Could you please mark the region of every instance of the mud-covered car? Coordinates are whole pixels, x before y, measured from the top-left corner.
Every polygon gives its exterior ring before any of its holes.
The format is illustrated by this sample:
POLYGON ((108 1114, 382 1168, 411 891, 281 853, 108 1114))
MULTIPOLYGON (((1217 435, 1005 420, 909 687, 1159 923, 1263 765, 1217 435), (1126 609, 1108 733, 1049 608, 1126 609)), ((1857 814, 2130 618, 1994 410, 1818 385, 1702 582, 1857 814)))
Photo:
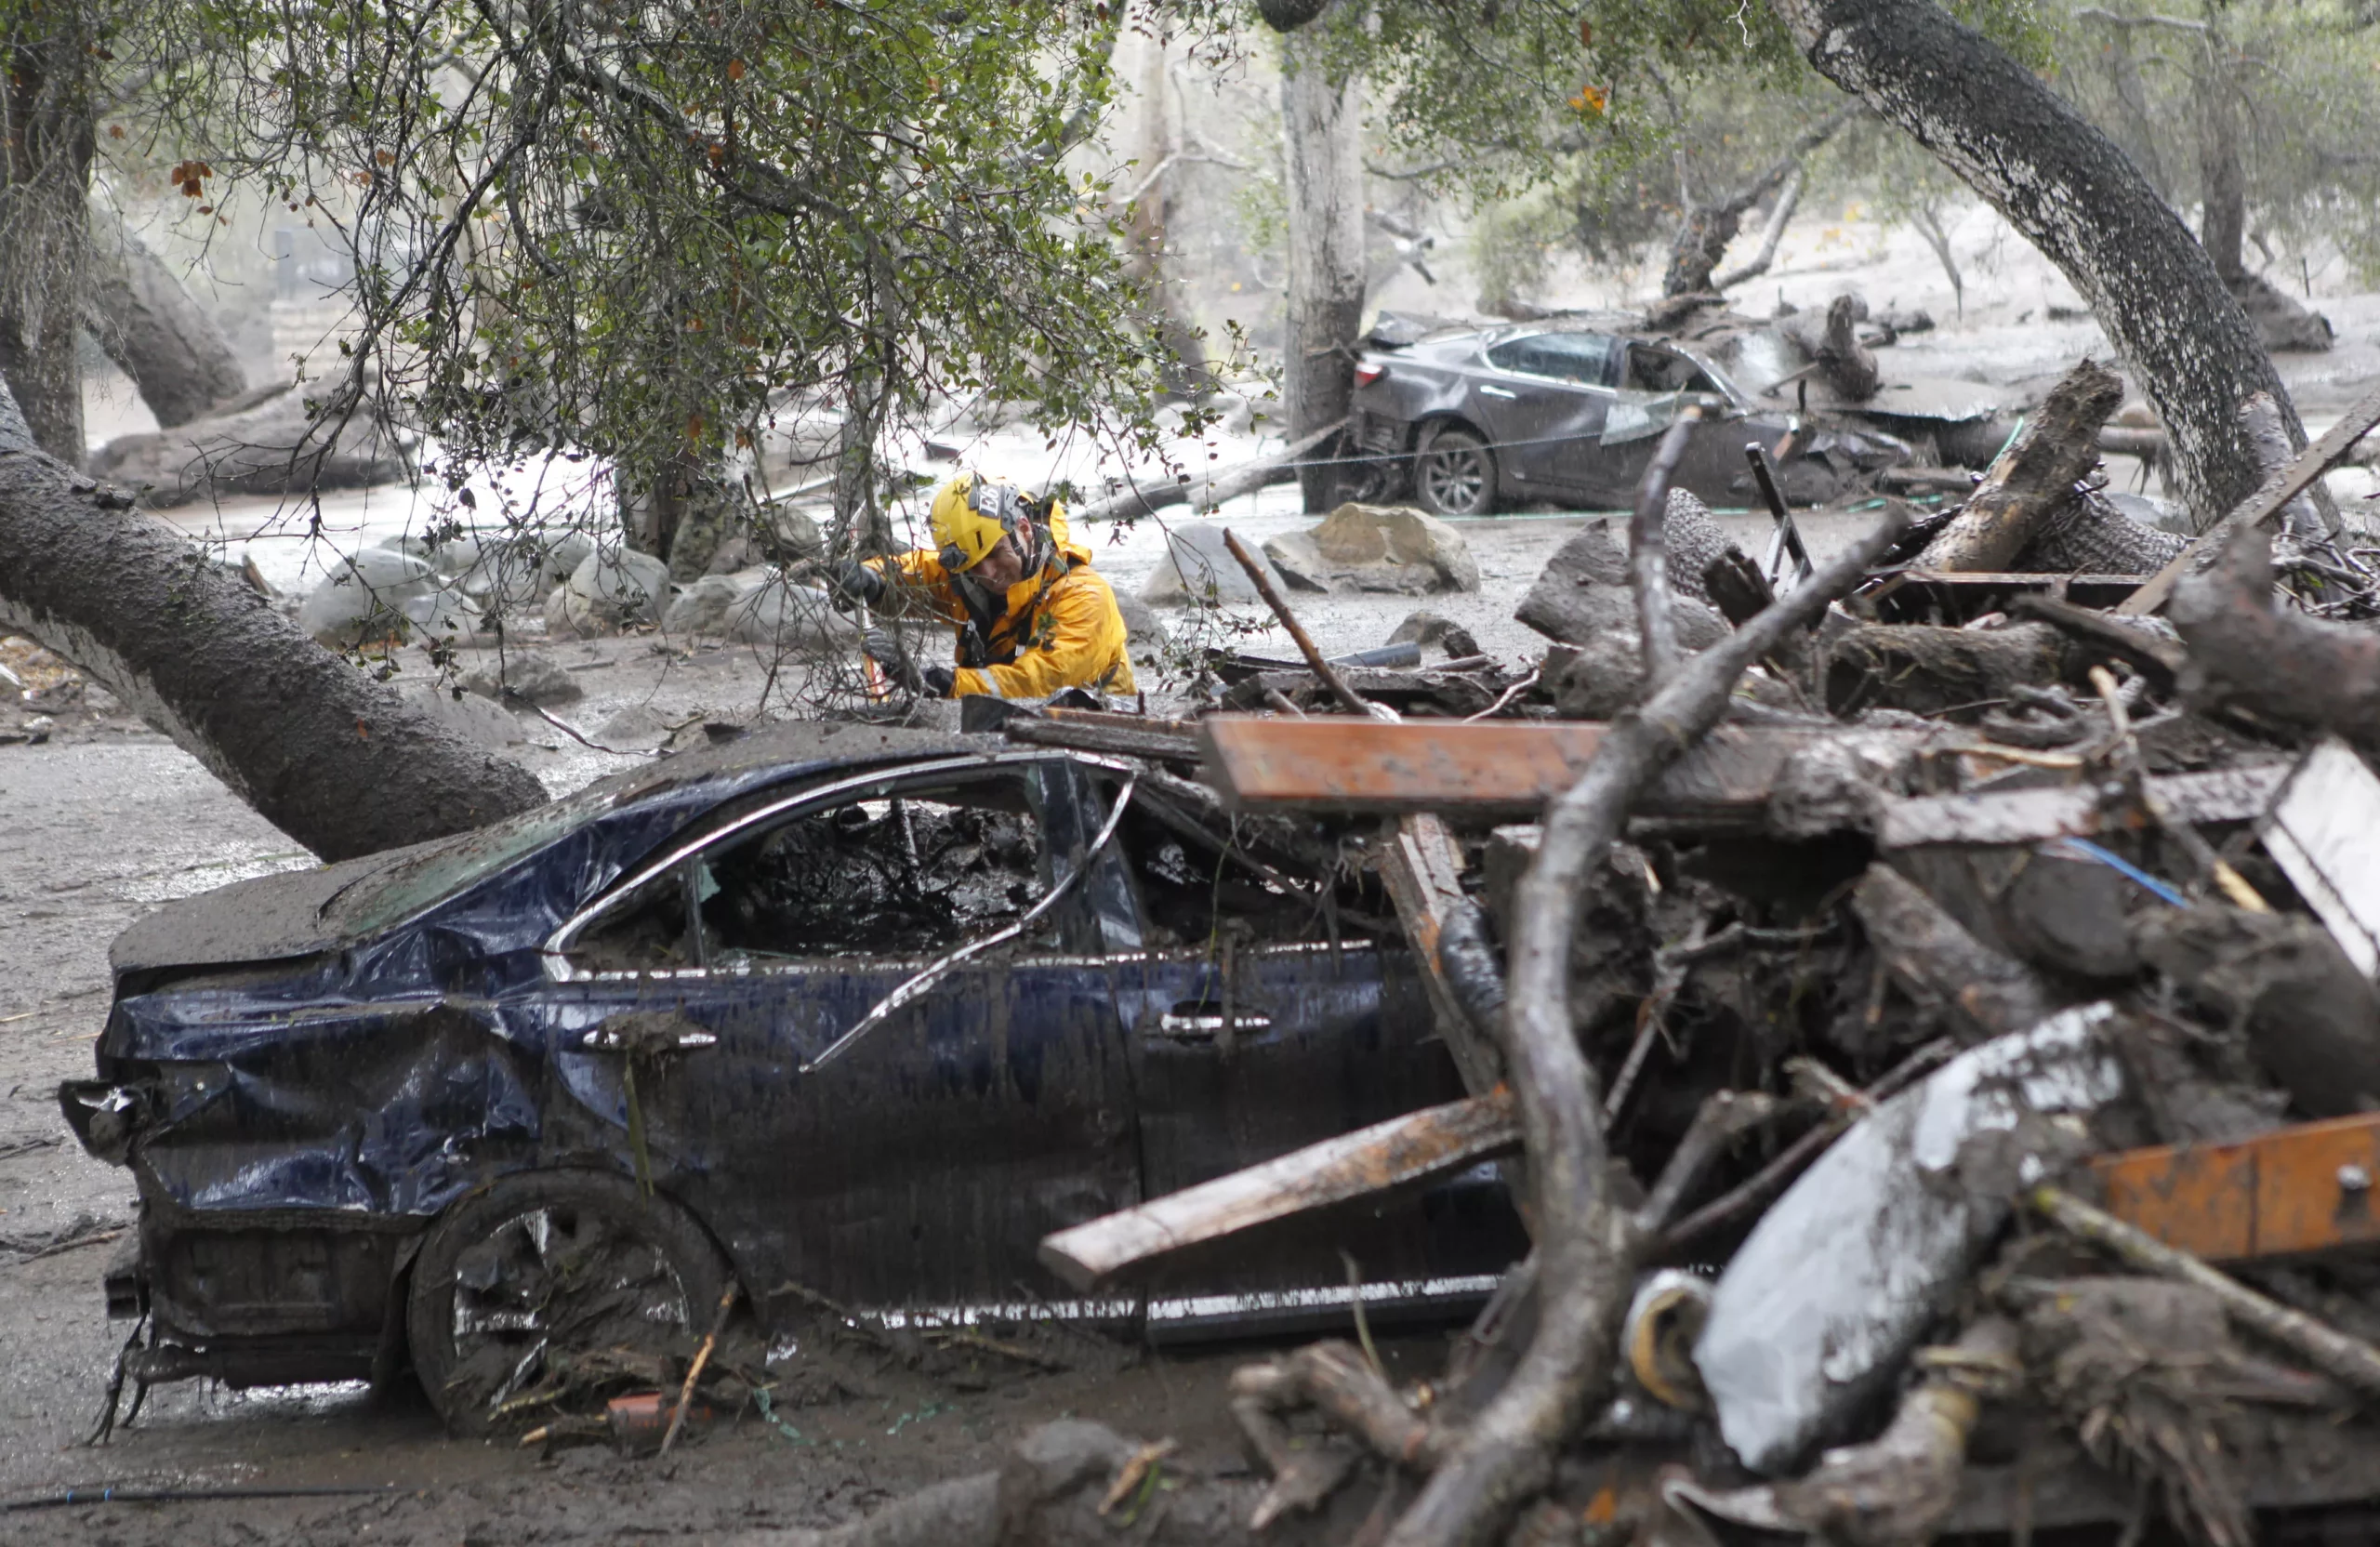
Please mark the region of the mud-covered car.
POLYGON ((1672 343, 1565 322, 1414 332, 1389 320, 1371 334, 1358 362, 1342 449, 1351 461, 1351 493, 1378 497, 1406 491, 1434 514, 1484 516, 1502 506, 1542 501, 1589 508, 1626 508, 1665 430, 1686 404, 1703 410, 1672 481, 1715 507, 1741 507, 1760 501, 1744 449, 1756 441, 1776 458, 1782 492, 1793 503, 1820 503, 1849 492, 1879 469, 1911 460, 1909 445, 1883 432, 1814 426, 1793 413, 1758 405, 1715 365, 1672 343))
POLYGON ((144 1381, 205 1374, 237 1384, 384 1377, 410 1363, 451 1423, 476 1429, 565 1344, 612 1337, 621 1327, 700 1328, 733 1276, 767 1325, 819 1301, 929 1316, 1066 1316, 1178 1334, 1346 1315, 1345 1248, 1363 1265, 1372 1305, 1448 1308, 1478 1294, 1522 1244, 1508 1200, 1489 1169, 1313 1229, 1282 1233, 1086 1301, 1036 1263, 1044 1234, 1461 1091, 1409 957, 1363 933, 1361 909, 1247 853, 1191 785, 1102 759, 972 738, 813 724, 680 756, 460 838, 237 885, 157 909, 113 943, 114 1001, 97 1048, 98 1078, 62 1089, 63 1110, 91 1153, 131 1169, 139 1191, 139 1248, 109 1269, 111 1309, 151 1320, 127 1368, 144 1381))

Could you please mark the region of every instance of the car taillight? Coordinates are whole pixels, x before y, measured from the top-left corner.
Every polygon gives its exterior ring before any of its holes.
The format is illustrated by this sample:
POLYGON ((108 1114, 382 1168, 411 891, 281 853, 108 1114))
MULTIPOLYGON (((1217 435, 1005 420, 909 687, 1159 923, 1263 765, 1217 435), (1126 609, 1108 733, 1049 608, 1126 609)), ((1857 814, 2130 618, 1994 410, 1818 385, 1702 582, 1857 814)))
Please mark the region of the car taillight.
POLYGON ((1386 374, 1386 366, 1368 364, 1359 364, 1354 374, 1355 386, 1367 387, 1382 379, 1386 374))

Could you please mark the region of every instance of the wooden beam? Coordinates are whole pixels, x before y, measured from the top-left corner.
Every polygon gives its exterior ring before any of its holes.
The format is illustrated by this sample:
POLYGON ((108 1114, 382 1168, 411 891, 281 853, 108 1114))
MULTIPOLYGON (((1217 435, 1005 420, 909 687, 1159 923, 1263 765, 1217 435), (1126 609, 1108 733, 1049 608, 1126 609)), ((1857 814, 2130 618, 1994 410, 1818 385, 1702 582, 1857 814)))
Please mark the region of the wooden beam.
MULTIPOLYGON (((2090 837, 2111 829, 2097 791, 2088 786, 1904 799, 1886 805, 1876 836, 1881 848, 1893 851, 1935 843, 1996 845, 2039 842, 2064 837, 2090 837)), ((2289 764, 2279 762, 2211 772, 2150 777, 2148 791, 2181 821, 2194 823, 2249 820, 2263 814, 2290 772, 2289 764)))
POLYGON ((1511 1092, 1501 1090, 1390 1119, 1047 1236, 1038 1251, 1041 1262, 1077 1289, 1084 1289, 1139 1263, 1295 1214, 1416 1182, 1520 1145, 1520 1131, 1511 1092))
POLYGON ((1379 870, 1421 972, 1441 1032, 1467 1089, 1474 1095, 1487 1094, 1502 1080, 1502 1060, 1499 1049, 1474 1025, 1449 986, 1439 965, 1438 946, 1447 907, 1464 900, 1460 879, 1464 865, 1461 848, 1439 816, 1418 813, 1401 816, 1382 834, 1379 870))

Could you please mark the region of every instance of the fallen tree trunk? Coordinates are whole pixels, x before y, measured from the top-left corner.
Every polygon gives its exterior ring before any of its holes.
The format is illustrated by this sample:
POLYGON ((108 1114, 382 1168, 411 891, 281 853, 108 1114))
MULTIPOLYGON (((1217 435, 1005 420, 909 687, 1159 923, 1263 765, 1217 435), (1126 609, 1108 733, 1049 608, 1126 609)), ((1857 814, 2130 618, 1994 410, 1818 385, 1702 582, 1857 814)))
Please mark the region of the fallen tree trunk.
POLYGON ((1738 678, 1854 586, 1905 526, 1905 514, 1889 509, 1879 525, 1759 617, 1678 668, 1664 688, 1612 724, 1581 779, 1548 807, 1540 847, 1516 897, 1504 1051, 1520 1107, 1534 1206, 1540 1315, 1537 1330, 1505 1386, 1487 1404, 1388 1538, 1388 1547, 1483 1547, 1549 1478, 1554 1452, 1609 1381, 1616 1335, 1644 1243, 1611 1195, 1598 1079, 1579 1046, 1570 1015, 1570 952, 1584 877, 1620 835, 1633 800, 1724 715, 1738 678))
POLYGON ((2180 580, 2168 611, 2189 651, 2181 683, 2185 698, 2198 707, 2240 707, 2270 722, 2334 730, 2368 752, 2380 753, 2380 634, 2368 628, 2328 623, 2274 604, 2269 537, 2252 526, 2239 533, 2213 569, 2180 580))
POLYGON ((162 260, 101 201, 92 205, 94 256, 86 298, 86 325, 109 357, 130 377, 162 429, 192 421, 249 390, 246 375, 219 327, 162 260))
POLYGON ((2258 486, 2260 472, 2236 416, 2237 405, 2257 391, 2273 392, 2294 444, 2305 433, 2251 322, 2190 231, 2122 151, 2030 71, 1931 0, 1771 0, 1771 6, 1812 66, 1916 139, 1999 211, 2076 285, 2101 322, 2174 439, 2176 472, 2185 501, 2202 528, 2241 502, 2258 486))
POLYGON ((290 387, 248 403, 235 399, 229 410, 152 433, 128 435, 111 441, 87 461, 92 475, 135 486, 153 506, 167 507, 204 497, 245 494, 284 496, 327 489, 363 487, 403 478, 411 468, 404 436, 377 421, 366 405, 346 426, 316 426, 299 388, 290 387))
POLYGON ((193 756, 276 826, 327 861, 347 858, 461 831, 544 803, 545 790, 527 771, 469 744, 307 637, 236 575, 213 564, 177 533, 38 450, 11 398, 0 389, 0 629, 23 632, 74 664, 193 756))
POLYGON ((2047 624, 2020 624, 1986 631, 1926 625, 1869 625, 1847 629, 1826 645, 1824 692, 1829 712, 1842 717, 1880 706, 1930 715, 1973 709, 2008 698, 2014 687, 2056 681, 2066 674, 2065 637, 2047 624))
POLYGON ((1345 422, 1342 418, 1289 443, 1280 451, 1223 471, 1145 487, 1134 486, 1108 498, 1068 512, 1070 521, 1078 524, 1116 520, 1130 520, 1186 502, 1204 509, 1276 483, 1291 482, 1299 476, 1299 463, 1339 433, 1345 422))
POLYGON ((1779 329, 1809 360, 1830 387, 1848 402, 1862 402, 1875 395, 1881 385, 1881 373, 1872 352, 1858 341, 1856 326, 1865 316, 1864 302, 1848 293, 1836 296, 1822 315, 1800 315, 1787 319, 1779 329))
POLYGON ((2032 1026, 2057 1008, 2039 976, 2028 967, 1986 946, 1914 883, 1881 864, 1871 866, 1853 892, 1852 907, 1886 969, 1913 998, 1949 1010, 1961 1044, 1972 1046, 2014 1027, 2032 1026))
POLYGON ((1914 567, 1933 571, 2003 571, 2030 542, 2047 512, 2073 498, 2073 486, 2098 463, 2098 431, 2122 401, 2122 382, 2113 371, 2086 358, 2059 382, 1996 460, 1960 511, 1930 542, 1914 562, 1914 567))

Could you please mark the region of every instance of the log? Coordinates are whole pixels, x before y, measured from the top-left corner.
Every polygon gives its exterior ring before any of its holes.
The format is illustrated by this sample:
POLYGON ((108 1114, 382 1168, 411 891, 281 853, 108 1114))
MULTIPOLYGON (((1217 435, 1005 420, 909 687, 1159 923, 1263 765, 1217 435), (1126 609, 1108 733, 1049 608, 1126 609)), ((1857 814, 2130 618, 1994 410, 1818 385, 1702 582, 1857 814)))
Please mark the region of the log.
POLYGON ((1229 469, 1143 487, 1135 486, 1067 513, 1077 525, 1105 521, 1128 521, 1187 502, 1204 510, 1276 483, 1295 481, 1299 463, 1339 433, 1345 424, 1343 417, 1292 443, 1280 451, 1229 469))
POLYGON ((1005 738, 1025 744, 1172 761, 1196 762, 1201 754, 1196 725, 1192 721, 1089 710, 1054 708, 1012 715, 1000 725, 1005 738))
POLYGON ((395 692, 312 641, 245 583, 117 492, 95 483, 38 451, 10 396, 0 387, 0 629, 24 633, 75 665, 181 747, 275 826, 326 861, 342 859, 458 832, 544 804, 547 794, 534 775, 447 731, 395 692))
POLYGON ((2240 532, 2215 568, 2182 581, 2173 596, 2172 617, 2190 653, 2181 683, 2185 700, 2199 708, 2237 707, 2274 723, 2333 730, 2368 753, 2380 752, 2380 634, 2368 628, 2325 622, 2274 604, 2269 537, 2253 525, 2240 532))
POLYGON ((1474 1023, 1442 964, 1441 940, 1451 910, 1471 906, 1461 887, 1462 850, 1435 813, 1415 813, 1398 818, 1382 833, 1378 868, 1423 979, 1441 1033, 1468 1091, 1478 1097, 1495 1090, 1503 1078, 1502 1058, 1487 1029, 1474 1023))
POLYGON ((1927 625, 1871 625, 1846 629, 1827 644, 1823 688, 1829 711, 1841 717, 1880 706, 1930 715, 1977 709, 2009 697, 2013 687, 2050 683, 2069 675, 2065 636, 2045 624, 2025 624, 1978 631, 1927 625))
POLYGON ((231 411, 200 417, 162 431, 124 436, 110 442, 87 461, 93 476, 139 487, 150 504, 165 508, 205 497, 241 494, 285 496, 326 489, 363 487, 403 478, 410 469, 409 438, 377 421, 365 404, 346 426, 316 425, 301 390, 294 386, 231 411))
POLYGON ((2185 653, 2172 641, 2141 627, 2128 624, 2104 612, 2034 592, 2013 597, 2007 610, 2016 616, 2048 624, 2092 653, 2124 662, 2150 680, 2151 685, 2161 693, 2173 691, 2186 662, 2185 653))
POLYGON ((1517 1145, 1519 1134, 1512 1094, 1496 1091, 1389 1119, 1049 1236, 1038 1250, 1040 1261, 1076 1289, 1083 1289, 1143 1262, 1287 1217, 1431 1177, 1517 1145))
MULTIPOLYGON (((2095 787, 2080 787, 1912 798, 1888 802, 1877 826, 1877 844, 1887 851, 1937 844, 1996 846, 2036 843, 2066 837, 2094 837, 2124 825, 2146 825, 2146 816, 2109 814, 2095 787)), ((2144 781, 2149 796, 2181 822, 2193 825, 2250 820, 2263 813, 2290 774, 2290 764, 2278 762, 2202 773, 2152 776, 2144 781)))
POLYGON ((1853 892, 1852 906, 1870 940, 1896 981, 1921 1003, 1940 1005, 1950 1013, 1950 1028, 1964 1045, 1972 1046, 2012 1029, 2037 1025, 2058 1007, 2041 979, 2030 968, 1983 945, 1919 887, 1884 865, 1871 866, 1853 892))
POLYGON ((94 260, 86 298, 86 324, 106 354, 130 377, 161 427, 168 429, 194 420, 248 390, 247 376, 220 328, 165 264, 126 227, 105 200, 91 203, 94 260))
POLYGON ((1845 402, 1859 403, 1873 397, 1881 387, 1881 374, 1872 352, 1858 341, 1856 325, 1866 318, 1866 306, 1858 297, 1847 293, 1836 296, 1821 317, 1799 316, 1788 319, 1779 328, 1811 359, 1814 368, 1845 402))
POLYGON ((1932 538, 1911 567, 1955 572, 2006 570, 2031 540, 2044 515, 2072 496, 2073 486, 2097 464, 2097 432, 2122 400, 2122 381, 2112 370, 2086 358, 2056 385, 1986 474, 1958 515, 1932 538))

